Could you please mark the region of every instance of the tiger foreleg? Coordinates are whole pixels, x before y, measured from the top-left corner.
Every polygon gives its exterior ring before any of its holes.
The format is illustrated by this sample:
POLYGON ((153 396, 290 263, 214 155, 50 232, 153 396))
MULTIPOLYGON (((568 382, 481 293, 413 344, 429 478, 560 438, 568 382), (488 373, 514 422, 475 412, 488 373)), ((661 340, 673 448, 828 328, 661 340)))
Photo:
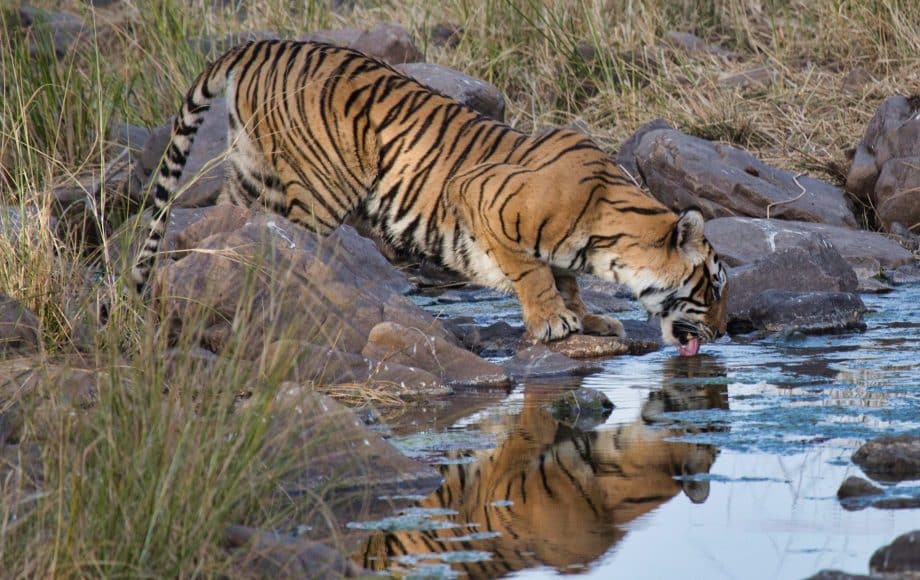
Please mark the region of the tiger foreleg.
POLYGON ((607 316, 590 313, 582 300, 576 277, 566 272, 554 271, 555 283, 566 307, 576 313, 581 319, 584 334, 624 337, 625 333, 622 323, 615 318, 607 316))

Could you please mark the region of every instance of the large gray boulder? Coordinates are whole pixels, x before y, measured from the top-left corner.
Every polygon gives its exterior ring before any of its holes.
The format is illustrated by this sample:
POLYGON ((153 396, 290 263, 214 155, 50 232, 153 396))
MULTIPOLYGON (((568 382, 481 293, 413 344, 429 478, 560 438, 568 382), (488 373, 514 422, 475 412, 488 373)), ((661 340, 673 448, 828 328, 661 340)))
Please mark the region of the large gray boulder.
POLYGON ((699 207, 707 218, 731 216, 772 217, 856 228, 857 222, 842 190, 807 176, 799 176, 767 165, 748 153, 725 143, 716 143, 681 133, 659 120, 644 127, 624 143, 617 157, 617 162, 643 183, 655 197, 675 211, 694 206, 699 207))
POLYGON ((495 86, 452 69, 435 64, 427 63, 406 63, 394 67, 424 85, 454 99, 491 118, 500 121, 504 121, 505 113, 505 101, 503 95, 495 86))
POLYGON ((785 249, 810 246, 809 240, 817 235, 831 243, 840 255, 856 269, 860 277, 878 274, 881 269, 892 269, 915 262, 913 255, 896 241, 882 234, 823 224, 793 221, 736 217, 725 217, 707 221, 706 237, 729 266, 745 265, 785 249))
POLYGON ((857 146, 847 178, 847 190, 875 208, 883 226, 890 231, 895 231, 895 223, 910 228, 917 234, 920 221, 920 97, 892 96, 884 101, 868 125, 862 140, 857 146))

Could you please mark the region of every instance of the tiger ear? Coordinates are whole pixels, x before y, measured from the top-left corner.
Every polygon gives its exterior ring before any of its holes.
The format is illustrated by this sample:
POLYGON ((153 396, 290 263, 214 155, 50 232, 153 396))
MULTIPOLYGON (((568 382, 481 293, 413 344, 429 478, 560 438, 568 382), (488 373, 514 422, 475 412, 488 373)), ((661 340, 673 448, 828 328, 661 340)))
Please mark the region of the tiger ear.
POLYGON ((676 248, 685 254, 695 263, 701 261, 705 256, 705 240, 704 236, 705 222, 702 212, 696 208, 688 208, 680 213, 676 223, 674 239, 676 248))

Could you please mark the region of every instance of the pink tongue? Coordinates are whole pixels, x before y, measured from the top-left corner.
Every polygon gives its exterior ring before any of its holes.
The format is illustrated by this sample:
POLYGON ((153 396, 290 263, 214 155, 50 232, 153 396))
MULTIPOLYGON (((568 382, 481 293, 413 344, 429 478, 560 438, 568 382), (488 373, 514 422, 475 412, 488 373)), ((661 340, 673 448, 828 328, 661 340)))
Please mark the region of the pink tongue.
POLYGON ((679 345, 678 347, 680 356, 693 356, 698 353, 700 344, 698 338, 694 337, 688 341, 686 345, 679 345))

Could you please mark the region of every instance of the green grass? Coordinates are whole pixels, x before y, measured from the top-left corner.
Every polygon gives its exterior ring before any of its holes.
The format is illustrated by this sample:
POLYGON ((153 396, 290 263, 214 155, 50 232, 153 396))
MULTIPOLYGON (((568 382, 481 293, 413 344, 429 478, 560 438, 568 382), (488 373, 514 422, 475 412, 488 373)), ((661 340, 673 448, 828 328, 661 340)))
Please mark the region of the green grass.
MULTIPOLYGON (((0 566, 7 577, 168 577, 221 576, 233 566, 221 540, 226 525, 239 523, 268 528, 322 506, 328 498, 290 498, 279 492, 279 481, 309 458, 293 431, 271 431, 264 418, 278 412, 275 397, 283 372, 258 372, 228 356, 207 372, 194 359, 168 363, 163 354, 171 347, 191 351, 201 329, 186 323, 187 334, 170 339, 158 330, 149 308, 124 291, 122 261, 135 226, 127 217, 138 208, 111 184, 87 189, 76 223, 103 235, 57 236, 51 226, 61 214, 52 197, 53 186, 103 179, 121 150, 107 138, 116 121, 156 127, 177 111, 182 95, 207 61, 188 39, 245 31, 274 31, 291 38, 322 27, 369 27, 379 21, 397 21, 409 28, 428 59, 494 83, 507 97, 507 121, 527 131, 576 121, 587 125, 599 143, 612 151, 639 126, 659 116, 688 133, 742 145, 768 163, 840 183, 847 149, 857 142, 876 107, 887 95, 920 93, 920 4, 909 0, 766 0, 645 1, 559 0, 357 1, 352 9, 333 14, 325 1, 259 0, 219 3, 208 0, 128 2, 95 11, 79 0, 37 0, 35 6, 79 14, 87 24, 87 40, 58 58, 46 28, 21 29, 10 6, 0 9, 0 205, 29 216, 18 237, 0 236, 0 292, 13 296, 39 315, 44 359, 0 362, 2 427, 11 421, 16 443, 0 472, 0 566), (670 30, 689 31, 745 56, 737 62, 672 51, 662 38, 670 30), (95 403, 75 402, 54 369, 64 366, 97 377, 95 403), (730 88, 719 85, 719 77, 757 66, 771 67, 780 80, 766 88, 730 88), (456 48, 435 46, 427 32, 439 22, 457 23, 464 31, 456 48), (844 92, 843 81, 858 66, 875 80, 844 92), (94 319, 99 300, 110 304, 110 323, 101 329, 94 319), (243 408, 237 403, 244 391, 250 399, 243 408)), ((357 400, 391 401, 386 394, 369 395, 358 385, 336 393, 357 400)), ((236 342, 246 341, 246 328, 237 328, 236 342)))

